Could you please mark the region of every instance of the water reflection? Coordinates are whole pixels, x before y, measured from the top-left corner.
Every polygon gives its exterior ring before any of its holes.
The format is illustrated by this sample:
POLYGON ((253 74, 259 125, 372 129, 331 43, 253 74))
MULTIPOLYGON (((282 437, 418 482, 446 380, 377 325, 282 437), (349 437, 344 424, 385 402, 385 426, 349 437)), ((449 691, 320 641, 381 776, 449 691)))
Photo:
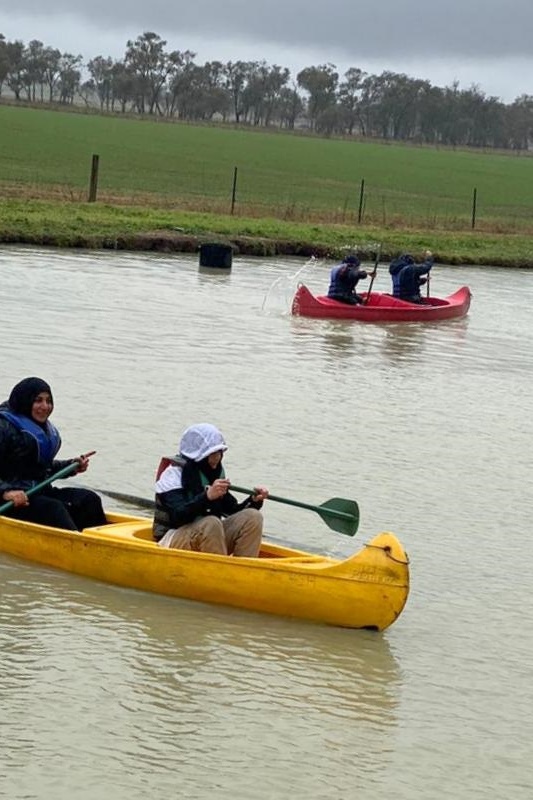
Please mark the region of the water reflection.
POLYGON ((422 356, 422 351, 429 338, 425 326, 419 323, 407 323, 405 324, 390 326, 384 326, 382 342, 382 354, 390 365, 397 365, 402 362, 412 363, 418 361, 422 356))
POLYGON ((355 349, 360 344, 357 340, 352 331, 347 328, 343 328, 336 330, 328 327, 323 331, 322 338, 322 349, 325 354, 341 360, 352 357, 355 349))
MULTIPOLYGON (((89 656, 91 646, 106 630, 114 637, 123 637, 124 653, 134 645, 135 657, 127 660, 128 671, 135 671, 134 681, 144 681, 146 692, 182 694, 183 687, 210 685, 213 675, 217 675, 217 684, 237 693, 240 702, 258 710, 265 704, 265 696, 256 690, 259 685, 269 684, 268 698, 275 686, 277 703, 285 706, 304 701, 318 712, 353 717, 388 726, 393 720, 399 674, 398 666, 385 637, 365 632, 353 632, 187 601, 174 600, 95 583, 23 563, 3 555, 0 562, 3 590, 0 612, 4 632, 3 652, 6 659, 14 658, 19 663, 37 658, 49 635, 56 636, 58 623, 66 636, 65 624, 73 633, 85 630, 79 657, 89 656), (236 688, 232 665, 237 662, 240 676, 236 688)), ((62 649, 54 655, 59 665, 65 654, 62 649)))
POLYGON ((208 268, 202 266, 198 268, 198 275, 200 284, 206 281, 222 284, 227 284, 231 278, 231 269, 208 268))
POLYGON ((383 358, 386 364, 394 366, 419 362, 426 357, 442 359, 455 359, 461 353, 461 347, 465 344, 468 325, 468 318, 432 323, 393 323, 371 324, 355 322, 318 320, 298 318, 291 318, 291 332, 296 338, 298 352, 302 355, 315 355, 319 352, 334 363, 345 360, 376 357, 383 358))
POLYGON ((401 674, 386 639, 373 633, 338 630, 119 589, 1 557, 0 572, 3 588, 0 612, 4 699, 3 723, 9 735, 10 773, 0 771, 8 797, 23 797, 38 781, 45 794, 60 782, 59 798, 85 796, 78 786, 98 787, 104 773, 113 784, 115 796, 142 799, 147 771, 159 787, 179 771, 182 796, 197 796, 198 784, 206 790, 216 776, 217 796, 232 797, 239 784, 243 797, 283 796, 287 770, 311 794, 317 771, 342 797, 347 789, 346 752, 365 752, 364 771, 379 773, 384 744, 395 729, 401 674), (57 752, 67 752, 77 771, 65 773, 53 760, 57 752), (29 747, 32 756, 33 774, 24 773, 29 747), (245 763, 257 764, 252 776, 242 769, 245 763), (210 753, 208 765, 203 761, 206 749, 210 753))
POLYGON ((290 317, 290 328, 298 354, 308 357, 320 354, 335 359, 353 358, 361 344, 361 327, 356 323, 347 323, 343 321, 334 321, 311 319, 300 317, 290 317))

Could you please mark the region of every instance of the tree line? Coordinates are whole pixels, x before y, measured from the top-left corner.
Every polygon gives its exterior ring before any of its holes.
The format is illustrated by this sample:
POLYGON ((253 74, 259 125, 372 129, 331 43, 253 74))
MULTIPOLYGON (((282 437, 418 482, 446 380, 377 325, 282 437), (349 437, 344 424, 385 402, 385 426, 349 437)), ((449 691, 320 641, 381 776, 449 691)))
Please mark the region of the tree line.
POLYGON ((84 64, 82 56, 61 52, 34 39, 26 45, 21 40, 9 41, 0 32, 0 95, 6 86, 18 101, 67 104, 81 104, 108 112, 145 114, 194 122, 223 121, 257 127, 304 128, 322 136, 347 136, 438 145, 528 150, 533 128, 533 96, 523 94, 507 105, 497 97, 488 96, 476 85, 461 90, 457 82, 443 88, 434 86, 428 81, 389 71, 373 76, 353 66, 341 76, 332 63, 305 67, 293 79, 289 69, 263 61, 207 62, 202 65, 195 63, 196 54, 190 51, 168 50, 166 41, 154 32, 145 32, 133 40, 128 40, 123 58, 116 60, 98 55, 84 64))

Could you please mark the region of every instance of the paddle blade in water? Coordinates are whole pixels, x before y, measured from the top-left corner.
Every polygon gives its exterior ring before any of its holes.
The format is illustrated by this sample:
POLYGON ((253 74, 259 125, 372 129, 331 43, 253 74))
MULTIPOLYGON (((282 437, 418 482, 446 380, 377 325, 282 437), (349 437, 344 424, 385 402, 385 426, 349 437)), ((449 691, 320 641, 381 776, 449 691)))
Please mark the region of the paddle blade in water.
POLYGON ((357 502, 343 498, 331 498, 315 509, 331 529, 349 536, 353 536, 358 530, 360 514, 357 502), (339 516, 333 515, 327 511, 321 512, 321 509, 339 512, 339 516))

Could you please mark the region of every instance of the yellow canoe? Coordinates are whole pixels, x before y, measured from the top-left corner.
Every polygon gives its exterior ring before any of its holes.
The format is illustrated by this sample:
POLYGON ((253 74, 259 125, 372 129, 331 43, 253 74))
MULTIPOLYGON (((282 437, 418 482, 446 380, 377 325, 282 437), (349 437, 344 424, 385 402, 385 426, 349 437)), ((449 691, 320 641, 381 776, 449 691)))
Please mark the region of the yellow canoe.
POLYGON ((345 627, 384 630, 396 620, 404 608, 409 593, 409 576, 408 557, 396 537, 390 533, 380 533, 349 558, 340 560, 263 542, 259 559, 240 558, 160 548, 151 539, 151 519, 108 513, 109 525, 87 529, 80 534, 16 520, 0 516, 0 551, 30 561, 121 586, 171 596, 218 604, 345 627))

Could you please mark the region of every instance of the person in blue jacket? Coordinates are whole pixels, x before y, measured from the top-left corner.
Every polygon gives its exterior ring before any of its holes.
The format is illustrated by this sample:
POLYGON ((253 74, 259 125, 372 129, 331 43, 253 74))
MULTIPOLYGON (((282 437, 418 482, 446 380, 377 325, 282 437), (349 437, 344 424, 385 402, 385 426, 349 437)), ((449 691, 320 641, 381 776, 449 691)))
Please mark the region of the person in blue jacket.
POLYGON ((348 304, 360 304, 364 301, 360 295, 356 293, 356 286, 359 280, 368 278, 368 273, 364 270, 359 269, 360 265, 360 261, 356 255, 347 255, 340 264, 332 268, 330 275, 330 282, 327 297, 348 304))
POLYGON ((13 387, 8 399, 0 405, 0 503, 12 502, 14 506, 3 512, 8 517, 73 531, 80 531, 84 528, 107 524, 100 497, 91 490, 78 487, 56 488, 49 485, 28 497, 27 491, 69 465, 76 464, 75 474, 86 472, 89 464, 89 454, 66 460, 56 460, 61 444, 61 439, 58 429, 48 420, 55 406, 50 385, 39 377, 29 377, 22 380, 13 387))
POLYGON ((392 292, 393 296, 408 302, 417 303, 423 302, 419 288, 427 282, 429 273, 432 267, 434 262, 432 254, 430 250, 426 250, 424 255, 425 259, 422 264, 416 264, 413 256, 407 253, 401 255, 391 262, 389 269, 392 281, 392 292))

